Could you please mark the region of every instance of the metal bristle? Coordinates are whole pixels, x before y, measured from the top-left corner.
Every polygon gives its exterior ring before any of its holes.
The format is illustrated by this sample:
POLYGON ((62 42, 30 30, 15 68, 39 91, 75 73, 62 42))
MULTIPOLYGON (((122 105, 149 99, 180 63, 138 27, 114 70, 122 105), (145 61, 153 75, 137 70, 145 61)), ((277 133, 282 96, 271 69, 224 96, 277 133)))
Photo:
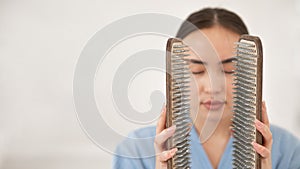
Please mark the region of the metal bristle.
POLYGON ((170 90, 171 95, 171 99, 172 124, 176 124, 176 130, 171 140, 171 148, 176 147, 178 150, 175 155, 172 159, 172 168, 177 169, 190 169, 191 160, 190 155, 190 122, 191 124, 190 115, 190 94, 189 96, 190 90, 189 86, 190 78, 190 73, 186 57, 190 55, 187 53, 189 50, 187 46, 180 41, 177 41, 172 44, 171 57, 171 92, 170 90))
POLYGON ((257 48, 256 44, 252 41, 248 41, 244 39, 240 39, 240 42, 236 43, 236 59, 235 64, 236 70, 234 74, 234 80, 233 105, 233 111, 234 113, 232 122, 234 142, 233 143, 233 169, 255 169, 257 165, 256 164, 256 153, 251 143, 256 141, 256 130, 255 126, 256 112, 257 101, 256 103, 257 83, 257 48))

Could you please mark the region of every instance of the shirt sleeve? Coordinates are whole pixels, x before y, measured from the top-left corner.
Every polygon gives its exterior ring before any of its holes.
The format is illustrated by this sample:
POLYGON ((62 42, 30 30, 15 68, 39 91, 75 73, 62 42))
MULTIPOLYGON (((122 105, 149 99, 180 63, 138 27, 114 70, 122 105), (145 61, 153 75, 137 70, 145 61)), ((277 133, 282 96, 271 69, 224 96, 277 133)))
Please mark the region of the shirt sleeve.
POLYGON ((116 149, 114 153, 113 160, 113 169, 124 169, 128 168, 137 169, 137 165, 133 160, 133 159, 122 156, 123 153, 124 155, 124 151, 125 151, 123 147, 122 148, 122 144, 119 144, 116 149))
POLYGON ((300 140, 295 136, 286 130, 276 126, 271 126, 271 129, 273 137, 272 156, 272 168, 275 169, 284 169, 282 168, 289 169, 300 169, 300 140))
POLYGON ((289 169, 300 169, 300 144, 299 139, 294 146, 295 146, 294 149, 294 153, 293 151, 291 159, 289 169))
POLYGON ((122 148, 118 147, 113 158, 113 169, 138 169, 143 168, 141 164, 141 161, 138 159, 131 158, 129 157, 125 157, 117 154, 121 152, 119 151, 122 151, 122 148))
POLYGON ((153 169, 155 165, 155 154, 153 145, 154 141, 153 137, 151 137, 152 130, 148 129, 141 129, 143 130, 138 130, 130 133, 127 138, 124 139, 116 148, 113 158, 113 169, 153 169))

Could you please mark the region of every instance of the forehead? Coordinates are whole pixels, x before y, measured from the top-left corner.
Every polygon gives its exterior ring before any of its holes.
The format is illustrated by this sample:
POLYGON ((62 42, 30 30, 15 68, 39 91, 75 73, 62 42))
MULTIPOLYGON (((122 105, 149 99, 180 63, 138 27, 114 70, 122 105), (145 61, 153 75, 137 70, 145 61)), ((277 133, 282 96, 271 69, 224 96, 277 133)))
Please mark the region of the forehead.
POLYGON ((191 33, 183 39, 188 45, 190 47, 190 51, 189 51, 191 59, 196 59, 205 61, 206 60, 211 60, 220 61, 228 59, 233 57, 234 55, 235 48, 235 44, 239 39, 240 35, 220 26, 213 26, 215 27, 202 29, 191 33))

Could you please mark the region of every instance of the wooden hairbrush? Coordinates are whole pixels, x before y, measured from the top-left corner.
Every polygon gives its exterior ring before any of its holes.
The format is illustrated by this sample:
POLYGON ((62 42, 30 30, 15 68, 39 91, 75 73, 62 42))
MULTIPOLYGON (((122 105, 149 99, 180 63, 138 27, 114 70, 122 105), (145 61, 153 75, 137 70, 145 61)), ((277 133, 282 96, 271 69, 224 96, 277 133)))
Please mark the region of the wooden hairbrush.
POLYGON ((255 118, 261 121, 262 117, 262 82, 263 60, 262 45, 260 40, 258 37, 247 35, 242 35, 240 38, 236 48, 236 60, 235 65, 236 69, 234 75, 234 80, 233 113, 234 113, 232 122, 234 139, 233 144, 233 169, 261 169, 261 162, 260 157, 255 151, 253 147, 252 142, 256 142, 262 145, 263 141, 262 134, 258 132, 255 127, 255 118))
POLYGON ((167 140, 167 148, 170 149, 177 147, 178 151, 176 153, 172 158, 167 161, 167 165, 168 169, 190 169, 190 135, 189 137, 191 120, 190 119, 190 88, 189 90, 190 73, 187 60, 185 58, 189 56, 188 52, 188 48, 180 39, 170 38, 167 43, 166 66, 166 111, 167 115, 166 127, 171 127, 172 125, 176 125, 176 130, 173 136, 167 140))

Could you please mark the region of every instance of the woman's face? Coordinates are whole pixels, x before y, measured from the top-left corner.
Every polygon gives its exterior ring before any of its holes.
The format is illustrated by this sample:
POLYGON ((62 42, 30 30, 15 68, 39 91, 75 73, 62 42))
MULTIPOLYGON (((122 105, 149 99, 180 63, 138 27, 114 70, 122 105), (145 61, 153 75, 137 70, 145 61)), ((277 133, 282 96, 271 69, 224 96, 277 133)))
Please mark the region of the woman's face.
POLYGON ((200 29, 202 31, 196 31, 191 33, 185 38, 183 40, 188 43, 191 50, 189 58, 190 62, 189 66, 192 73, 191 91, 192 99, 192 116, 194 120, 205 120, 216 121, 218 122, 225 119, 230 120, 232 117, 232 88, 234 65, 233 60, 235 43, 239 40, 240 35, 220 26, 215 26, 211 28, 200 29))

